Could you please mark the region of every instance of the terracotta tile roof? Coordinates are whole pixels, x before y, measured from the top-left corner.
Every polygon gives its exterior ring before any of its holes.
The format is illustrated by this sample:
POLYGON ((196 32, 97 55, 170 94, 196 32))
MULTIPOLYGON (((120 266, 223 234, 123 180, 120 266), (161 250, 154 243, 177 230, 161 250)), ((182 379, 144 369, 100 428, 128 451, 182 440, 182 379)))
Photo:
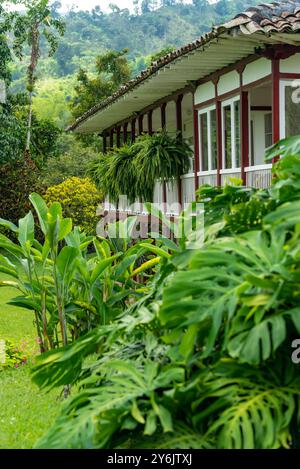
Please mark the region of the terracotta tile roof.
POLYGON ((259 31, 266 34, 274 32, 294 32, 300 29, 300 1, 296 1, 288 0, 289 1, 276 2, 269 4, 261 4, 250 8, 246 11, 237 15, 234 19, 222 25, 225 29, 230 29, 239 27, 243 34, 252 34, 259 31))
POLYGON ((300 0, 287 0, 280 2, 276 2, 268 4, 261 4, 251 8, 237 15, 227 23, 214 27, 211 31, 192 42, 160 58, 143 71, 137 76, 119 88, 116 92, 106 99, 97 104, 77 119, 67 130, 74 130, 81 123, 94 114, 110 105, 119 98, 137 86, 160 69, 176 59, 188 53, 205 45, 225 32, 229 32, 233 34, 240 31, 243 35, 250 35, 259 32, 266 35, 274 33, 291 33, 300 32, 300 0))

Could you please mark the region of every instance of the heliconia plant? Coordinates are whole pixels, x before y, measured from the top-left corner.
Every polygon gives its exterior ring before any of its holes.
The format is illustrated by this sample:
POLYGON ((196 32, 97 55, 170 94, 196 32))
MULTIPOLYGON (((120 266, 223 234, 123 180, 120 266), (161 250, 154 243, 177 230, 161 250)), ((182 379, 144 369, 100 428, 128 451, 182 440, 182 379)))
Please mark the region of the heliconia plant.
POLYGON ((43 241, 37 239, 34 215, 31 211, 23 218, 19 220, 18 226, 6 220, 0 219, 0 225, 13 232, 17 242, 0 233, 0 271, 13 279, 1 280, 0 286, 13 286, 20 294, 11 300, 10 304, 28 309, 34 312, 36 326, 42 352, 66 345, 99 324, 107 324, 124 309, 126 302, 131 302, 143 295, 146 288, 136 281, 136 276, 152 273, 158 268, 162 254, 168 250, 153 251, 152 240, 132 242, 131 235, 136 219, 132 217, 118 223, 117 231, 122 235, 119 240, 110 229, 111 237, 105 238, 88 236, 77 227, 73 227, 71 218, 63 218, 61 205, 55 201, 49 208, 40 195, 33 193, 29 198, 34 209, 43 241), (93 252, 87 253, 90 245, 93 252))

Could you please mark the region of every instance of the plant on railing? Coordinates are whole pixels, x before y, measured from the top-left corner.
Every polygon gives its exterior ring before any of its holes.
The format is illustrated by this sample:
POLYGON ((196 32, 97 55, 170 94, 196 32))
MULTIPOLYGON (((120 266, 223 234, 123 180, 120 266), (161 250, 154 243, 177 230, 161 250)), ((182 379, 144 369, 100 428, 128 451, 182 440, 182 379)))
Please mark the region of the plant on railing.
POLYGON ((113 202, 118 202, 121 195, 126 195, 131 204, 138 199, 148 202, 152 202, 154 189, 157 180, 168 181, 176 180, 181 175, 189 171, 190 163, 190 159, 192 155, 192 151, 187 142, 179 136, 172 136, 164 132, 152 136, 146 135, 140 137, 131 145, 125 145, 119 149, 114 148, 111 152, 96 159, 90 166, 89 171, 89 175, 94 181, 98 188, 113 202))
POLYGON ((136 183, 137 185, 134 163, 136 153, 135 146, 124 145, 120 149, 116 148, 112 151, 106 154, 102 154, 90 165, 88 173, 91 178, 104 195, 109 197, 111 201, 118 202, 120 195, 127 195, 128 201, 132 203, 137 199, 136 183))
POLYGON ((190 159, 192 155, 192 150, 187 142, 178 135, 173 136, 163 131, 152 136, 146 135, 139 138, 135 143, 136 155, 134 163, 136 178, 137 191, 139 195, 143 200, 152 202, 154 187, 157 180, 166 181, 177 180, 181 175, 189 172, 190 166, 190 159))
POLYGON ((150 293, 122 313, 112 325, 98 327, 66 349, 39 359, 33 378, 40 386, 49 387, 77 381, 81 387, 79 394, 70 399, 52 428, 36 446, 43 448, 234 448, 282 448, 299 447, 299 409, 300 387, 299 370, 292 361, 292 341, 300 334, 300 196, 289 189, 299 187, 300 175, 300 140, 293 156, 287 164, 279 162, 274 170, 279 174, 272 188, 259 199, 263 203, 272 201, 256 220, 248 206, 252 199, 257 200, 257 193, 237 193, 235 188, 228 194, 235 210, 241 214, 234 221, 241 220, 241 226, 232 225, 225 235, 217 229, 231 223, 230 211, 224 211, 221 191, 211 197, 210 208, 215 204, 219 212, 206 229, 214 235, 207 235, 203 247, 193 250, 176 248, 169 253, 157 275, 150 293))

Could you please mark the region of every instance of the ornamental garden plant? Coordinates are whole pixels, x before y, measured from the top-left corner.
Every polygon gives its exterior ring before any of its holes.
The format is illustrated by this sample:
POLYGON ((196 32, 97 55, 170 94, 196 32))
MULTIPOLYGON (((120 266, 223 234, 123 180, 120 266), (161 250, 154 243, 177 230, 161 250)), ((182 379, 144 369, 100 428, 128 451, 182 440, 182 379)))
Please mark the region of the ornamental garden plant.
POLYGON ((165 239, 132 243, 130 236, 133 220, 127 218, 122 228, 126 238, 99 239, 87 236, 62 216, 62 208, 56 202, 49 207, 37 193, 30 197, 44 235, 44 245, 35 242, 33 214, 28 214, 17 226, 2 220, 2 225, 12 230, 18 238, 18 243, 12 243, 3 234, 0 240, 2 251, 1 270, 12 277, 21 294, 12 302, 35 310, 45 351, 37 359, 32 372, 32 380, 45 390, 71 388, 71 394, 53 425, 36 443, 35 448, 288 448, 299 446, 298 413, 300 390, 299 370, 291 359, 291 343, 300 333, 299 249, 300 203, 300 139, 294 138, 279 143, 269 151, 268 158, 283 154, 273 170, 274 176, 272 187, 262 190, 249 189, 239 185, 222 188, 201 187, 197 198, 206 205, 204 246, 194 250, 188 249, 189 235, 178 243, 165 239), (90 243, 96 251, 91 258, 85 254, 90 243), (24 269, 22 275, 13 264, 11 257, 24 269), (137 272, 144 276, 142 284, 136 281, 137 272))

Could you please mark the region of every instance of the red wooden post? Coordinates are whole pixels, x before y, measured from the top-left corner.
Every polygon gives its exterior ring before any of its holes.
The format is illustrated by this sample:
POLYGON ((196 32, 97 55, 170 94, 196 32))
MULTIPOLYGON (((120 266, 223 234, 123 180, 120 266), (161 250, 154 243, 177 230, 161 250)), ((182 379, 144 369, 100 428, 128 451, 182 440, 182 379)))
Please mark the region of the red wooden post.
POLYGON ((176 100, 176 128, 178 133, 181 134, 182 134, 182 106, 183 94, 179 94, 176 100))
POLYGON ((107 136, 106 132, 103 132, 102 135, 102 151, 104 155, 107 151, 107 136))
POLYGON ((126 122, 123 126, 123 143, 126 144, 127 142, 127 138, 128 134, 127 136, 128 123, 126 122))
MULTIPOLYGON (((273 143, 277 143, 280 138, 280 116, 279 93, 279 79, 280 75, 279 70, 279 59, 273 57, 272 62, 272 123, 273 139, 273 143)), ((277 161, 279 157, 275 157, 273 160, 273 163, 277 161)))
POLYGON ((114 143, 114 131, 113 127, 110 131, 110 144, 109 142, 110 149, 113 149, 114 143))
POLYGON ((165 130, 166 126, 166 109, 167 103, 162 103, 160 110, 161 108, 161 126, 162 130, 165 130))
POLYGON ((221 103, 218 99, 218 91, 217 86, 218 82, 218 78, 214 80, 215 90, 215 101, 216 109, 217 131, 217 185, 221 187, 221 174, 220 172, 222 168, 222 112, 221 103))
POLYGON ((134 119, 136 118, 132 119, 131 124, 131 143, 134 143, 135 139, 135 131, 136 119, 134 119))
POLYGON ((241 137, 240 141, 241 147, 241 177, 245 185, 246 183, 246 178, 245 167, 249 167, 249 115, 248 92, 241 91, 240 98, 240 106, 241 104, 240 111, 241 121, 240 125, 241 137))
MULTIPOLYGON (((160 108, 161 112, 161 128, 164 132, 166 129, 166 109, 167 103, 165 102, 166 103, 162 103, 160 108)), ((167 195, 167 181, 163 181, 163 201, 164 211, 166 211, 167 195)))
POLYGON ((166 204, 167 202, 167 181, 164 181, 163 184, 163 204, 166 204))
POLYGON ((116 144, 117 148, 120 148, 121 144, 121 128, 119 125, 116 129, 116 144))
POLYGON ((149 110, 147 114, 148 131, 148 134, 151 135, 153 134, 153 125, 152 120, 153 110, 149 110))
POLYGON ((197 191, 199 184, 198 172, 199 170, 199 133, 198 116, 198 112, 195 108, 193 111, 194 125, 194 164, 195 184, 195 191, 197 191))
POLYGON ((143 132, 143 117, 145 116, 141 115, 138 118, 138 133, 140 136, 143 132))
MULTIPOLYGON (((176 128, 178 136, 178 138, 182 138, 182 104, 183 94, 179 94, 176 100, 176 128)), ((180 176, 178 179, 178 201, 181 206, 182 204, 182 184, 180 176)))
POLYGON ((243 91, 243 72, 245 68, 245 65, 243 65, 238 69, 240 80, 240 141, 241 163, 241 177, 245 186, 246 184, 246 177, 245 168, 249 166, 249 111, 248 92, 243 91))

